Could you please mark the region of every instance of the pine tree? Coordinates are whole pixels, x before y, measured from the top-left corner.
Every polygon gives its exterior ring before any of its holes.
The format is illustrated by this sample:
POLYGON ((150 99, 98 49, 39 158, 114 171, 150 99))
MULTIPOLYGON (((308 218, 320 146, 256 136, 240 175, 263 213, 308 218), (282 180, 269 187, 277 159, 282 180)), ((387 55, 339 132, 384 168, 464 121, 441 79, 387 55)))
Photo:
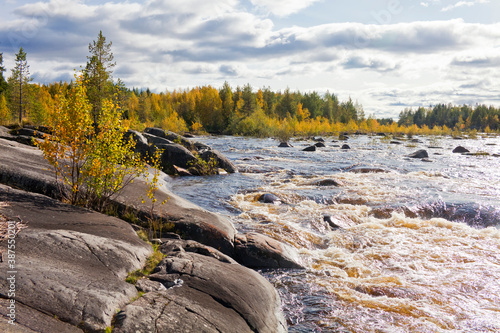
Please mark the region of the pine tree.
POLYGON ((6 71, 5 67, 3 67, 3 53, 0 53, 0 94, 1 94, 8 89, 8 85, 2 73, 6 71))
POLYGON ((84 73, 84 78, 85 86, 87 90, 87 94, 89 101, 92 106, 92 114, 94 125, 95 127, 99 123, 99 119, 102 113, 103 100, 112 98, 113 92, 112 69, 117 64, 113 61, 114 57, 111 48, 112 42, 106 43, 106 39, 100 30, 97 40, 89 44, 89 51, 91 55, 87 57, 88 61, 84 73))
POLYGON ((29 66, 26 59, 26 51, 25 53, 22 47, 21 47, 18 54, 16 54, 16 65, 14 69, 12 69, 12 75, 9 79, 10 97, 11 104, 12 106, 12 110, 18 110, 18 120, 20 124, 22 122, 22 118, 26 113, 26 109, 28 108, 29 100, 29 82, 33 80, 30 77, 29 66))

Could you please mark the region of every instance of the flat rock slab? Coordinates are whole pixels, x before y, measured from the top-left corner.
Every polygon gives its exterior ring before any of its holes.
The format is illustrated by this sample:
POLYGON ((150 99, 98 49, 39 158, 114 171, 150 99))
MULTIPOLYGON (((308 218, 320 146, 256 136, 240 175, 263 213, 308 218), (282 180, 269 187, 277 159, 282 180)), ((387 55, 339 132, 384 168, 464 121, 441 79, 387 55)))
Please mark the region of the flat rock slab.
POLYGON ((114 332, 256 332, 271 333, 287 332, 286 322, 280 309, 280 298, 273 286, 258 273, 241 265, 211 256, 193 252, 187 252, 180 248, 166 253, 167 257, 160 263, 149 278, 168 287, 167 290, 148 293, 127 306, 116 317, 114 332))
MULTIPOLYGON (((0 202, 4 203, 0 211, 9 220, 21 219, 27 228, 21 230, 16 237, 16 301, 27 307, 18 309, 20 317, 26 309, 31 309, 63 321, 90 331, 103 330, 109 326, 116 311, 127 304, 137 293, 134 287, 124 281, 128 272, 141 268, 152 251, 151 246, 139 239, 130 225, 123 221, 85 209, 68 205, 42 195, 16 190, 4 185, 0 185, 0 202)), ((8 262, 4 260, 0 265, 0 295, 6 299, 8 262)), ((35 329, 42 319, 34 317, 25 323, 26 328, 35 329)), ((7 245, 4 240, 0 245, 4 252, 7 245)), ((32 317, 25 313, 23 317, 32 317)))
MULTIPOLYGON (((163 186, 154 193, 158 203, 166 201, 164 205, 156 204, 153 212, 154 216, 165 220, 163 232, 174 232, 180 235, 185 239, 189 239, 194 240, 212 247, 228 255, 232 256, 234 251, 234 238, 236 231, 232 223, 226 218, 220 215, 207 211, 171 192, 163 186)), ((127 186, 115 200, 125 206, 131 207, 147 217, 151 211, 151 201, 146 197, 147 183, 141 179, 136 179, 133 184, 127 186), (145 197, 142 203, 141 196, 145 197)))
MULTIPOLYGON (((217 214, 207 211, 171 192, 165 187, 161 187, 156 191, 155 196, 159 203, 167 200, 164 205, 157 204, 154 213, 155 217, 160 217, 168 222, 169 229, 163 231, 172 231, 180 234, 189 239, 195 240, 213 247, 229 255, 233 254, 233 243, 236 230, 229 220, 217 214)), ((0 139, 0 155, 2 159, 0 165, 0 183, 6 184, 32 192, 39 193, 58 198, 59 192, 53 172, 39 149, 3 139, 0 139)), ((135 179, 134 183, 125 188, 115 200, 120 205, 133 208, 146 216, 150 216, 151 202, 147 197, 148 185, 143 179, 135 179), (146 199, 144 204, 142 198, 146 199)))

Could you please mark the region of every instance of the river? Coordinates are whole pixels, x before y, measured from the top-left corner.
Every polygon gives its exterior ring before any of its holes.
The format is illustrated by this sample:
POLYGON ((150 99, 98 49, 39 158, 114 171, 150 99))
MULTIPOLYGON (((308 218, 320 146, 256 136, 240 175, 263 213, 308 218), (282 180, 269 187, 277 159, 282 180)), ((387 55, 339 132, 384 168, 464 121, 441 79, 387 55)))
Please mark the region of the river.
POLYGON ((449 137, 420 137, 395 143, 385 137, 360 135, 341 142, 325 136, 325 147, 313 152, 301 151, 314 141, 292 141, 293 148, 278 148, 276 140, 235 137, 200 137, 196 139, 221 151, 242 170, 237 174, 202 177, 171 178, 166 181, 171 190, 205 208, 228 216, 240 232, 256 231, 268 235, 297 249, 306 270, 260 271, 279 290, 290 332, 500 332, 500 156, 500 137, 455 140, 449 137), (281 199, 281 204, 265 204, 257 200, 263 193, 273 193, 281 199), (468 156, 451 152, 459 144, 474 153, 485 152, 491 155, 468 156), (430 154, 427 161, 409 158, 408 154, 424 148, 430 154), (339 149, 347 143, 351 150, 339 149), (332 224, 325 221, 327 215, 332 224))

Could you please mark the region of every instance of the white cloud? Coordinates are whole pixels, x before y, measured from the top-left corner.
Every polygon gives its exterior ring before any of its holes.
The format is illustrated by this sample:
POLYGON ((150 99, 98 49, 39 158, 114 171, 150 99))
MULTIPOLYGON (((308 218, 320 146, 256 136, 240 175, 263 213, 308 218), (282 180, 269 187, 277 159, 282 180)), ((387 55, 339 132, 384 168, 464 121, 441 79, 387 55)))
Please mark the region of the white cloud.
MULTIPOLYGON (((288 26, 277 29, 270 16, 260 16, 257 11, 241 8, 236 0, 223 0, 212 2, 201 0, 151 0, 144 2, 110 2, 97 5, 76 1, 53 0, 25 5, 16 10, 16 18, 0 21, 0 43, 8 67, 12 65, 12 56, 21 45, 26 49, 32 72, 37 80, 48 82, 72 77, 73 69, 85 64, 88 51, 88 43, 95 39, 100 29, 111 42, 116 62, 115 77, 119 77, 130 87, 148 87, 156 91, 208 84, 216 86, 227 80, 233 85, 269 86, 276 90, 290 89, 327 91, 338 94, 341 99, 351 97, 360 101, 368 114, 375 112, 381 115, 398 114, 403 105, 414 105, 471 100, 488 103, 499 99, 500 93, 500 23, 492 24, 468 23, 461 19, 442 21, 419 21, 382 25, 348 22, 324 24, 310 27, 288 26)), ((254 0, 255 5, 264 6, 277 15, 285 15, 283 10, 286 6, 271 8, 277 2, 254 0)), ((291 10, 296 11, 311 5, 314 1, 289 2, 291 10)), ((441 6, 441 1, 427 0, 428 6, 441 6)))
POLYGON ((252 4, 265 10, 277 16, 287 16, 299 12, 304 9, 308 7, 319 0, 250 0, 252 4))
POLYGON ((444 12, 449 11, 456 8, 463 7, 471 7, 477 4, 480 4, 489 3, 489 0, 476 0, 472 1, 459 1, 454 4, 444 7, 440 10, 444 12))

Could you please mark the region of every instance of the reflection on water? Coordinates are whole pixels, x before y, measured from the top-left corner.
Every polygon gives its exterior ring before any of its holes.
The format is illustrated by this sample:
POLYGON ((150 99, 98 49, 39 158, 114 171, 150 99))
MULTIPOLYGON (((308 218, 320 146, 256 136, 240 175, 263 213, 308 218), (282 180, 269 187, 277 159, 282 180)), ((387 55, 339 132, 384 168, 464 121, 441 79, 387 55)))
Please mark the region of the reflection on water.
MULTIPOLYGON (((294 142, 295 148, 276 148, 276 141, 225 137, 201 139, 229 156, 245 173, 216 177, 175 179, 169 183, 173 190, 204 207, 228 215, 240 231, 258 231, 297 248, 307 266, 305 270, 261 272, 280 290, 291 332, 500 332, 500 230, 494 227, 500 226, 500 158, 491 156, 466 156, 450 152, 458 143, 446 138, 430 141, 422 137, 423 143, 395 146, 383 140, 366 136, 349 139, 350 151, 341 151, 331 139, 327 140, 327 147, 313 153, 300 151, 308 142, 294 142), (264 193, 273 193, 283 201, 281 205, 263 204, 256 199, 264 193), (419 149, 428 149, 431 162, 411 159, 405 156, 419 149), (325 216, 342 228, 335 230, 325 220, 325 216), (351 172, 357 168, 371 169, 375 172, 351 172), (429 145, 443 147, 430 150, 429 145)), ((492 155, 500 153, 500 140, 496 138, 459 141, 472 152, 487 151, 492 155)))

